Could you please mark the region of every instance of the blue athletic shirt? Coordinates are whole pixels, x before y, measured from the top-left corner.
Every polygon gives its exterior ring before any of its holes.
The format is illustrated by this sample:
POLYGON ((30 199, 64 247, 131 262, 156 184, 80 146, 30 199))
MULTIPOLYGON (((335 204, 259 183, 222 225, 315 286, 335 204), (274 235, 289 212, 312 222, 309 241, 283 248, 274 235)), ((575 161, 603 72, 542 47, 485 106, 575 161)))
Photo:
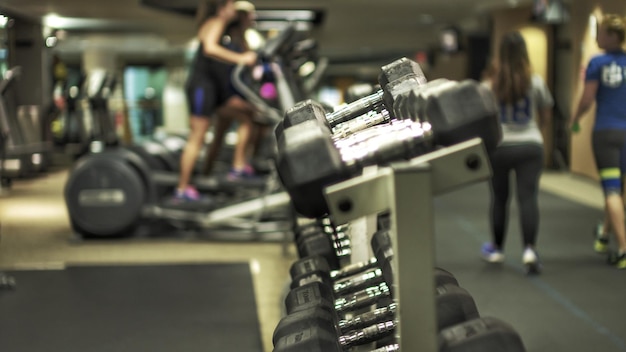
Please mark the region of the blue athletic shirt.
POLYGON ((591 59, 587 67, 585 81, 596 81, 599 83, 596 98, 596 118, 594 126, 594 130, 618 129, 626 129, 626 54, 623 50, 602 54, 591 59))

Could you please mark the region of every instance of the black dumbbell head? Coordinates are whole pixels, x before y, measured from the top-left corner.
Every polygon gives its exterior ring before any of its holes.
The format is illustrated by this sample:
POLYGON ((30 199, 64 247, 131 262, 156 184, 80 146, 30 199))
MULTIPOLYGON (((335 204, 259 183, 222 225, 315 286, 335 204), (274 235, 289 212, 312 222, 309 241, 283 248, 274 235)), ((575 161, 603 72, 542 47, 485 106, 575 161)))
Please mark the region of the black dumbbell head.
POLYGON ((334 313, 334 296, 331 288, 327 285, 320 282, 312 282, 301 286, 297 287, 289 291, 285 299, 285 306, 287 314, 290 314, 299 311, 308 309, 312 307, 318 307, 334 313))
POLYGON ((502 134, 497 103, 492 93, 488 88, 473 80, 466 80, 454 85, 446 85, 445 89, 440 89, 427 97, 424 107, 424 119, 431 124, 435 134, 435 144, 443 146, 450 146, 473 138, 480 137, 488 151, 492 150, 499 144, 502 134))
POLYGON ((456 278, 453 274, 446 270, 439 267, 435 267, 434 269, 435 275, 435 286, 442 286, 448 284, 456 285, 458 286, 459 284, 456 278))
POLYGON ((491 351, 525 352, 526 349, 520 336, 509 324, 499 319, 492 317, 482 317, 458 324, 442 330, 438 335, 439 352, 491 351))
POLYGON ((473 298, 467 290, 455 284, 446 284, 436 287, 436 296, 437 316, 438 330, 440 330, 479 317, 478 309, 473 298))
POLYGON ((399 119, 410 119, 414 121, 420 121, 424 113, 424 107, 428 95, 435 94, 438 90, 445 89, 446 86, 458 84, 458 82, 443 78, 440 78, 429 82, 425 84, 413 87, 409 90, 400 92, 400 96, 397 96, 393 104, 393 115, 399 119))
POLYGON ((290 270, 290 275, 292 280, 295 278, 317 273, 324 273, 329 275, 332 269, 329 267, 327 260, 322 256, 317 255, 311 256, 304 257, 296 261, 291 265, 290 270))
POLYGON ((410 91, 413 89, 423 86, 427 82, 422 78, 424 77, 413 74, 409 74, 388 83, 385 87, 383 95, 383 101, 386 108, 391 117, 397 119, 404 119, 408 117, 400 115, 396 115, 394 108, 397 99, 401 97, 405 93, 410 91))
POLYGON ((416 62, 405 57, 403 57, 392 62, 386 65, 382 66, 378 77, 378 81, 383 90, 389 83, 394 81, 407 75, 412 75, 416 78, 423 84, 427 81, 423 72, 419 64, 416 62))
POLYGON ((337 269, 339 266, 339 261, 336 249, 330 235, 321 233, 320 234, 304 238, 295 244, 299 257, 301 258, 313 256, 320 256, 324 258, 332 269, 337 269))
POLYGON ((289 314, 281 318, 274 330, 272 340, 274 345, 276 345, 279 339, 285 336, 300 332, 309 328, 317 327, 337 336, 339 335, 339 330, 337 326, 337 317, 331 312, 319 307, 311 307, 306 309, 289 314))
POLYGON ((320 327, 313 326, 279 338, 275 344, 273 351, 276 352, 301 352, 305 351, 310 352, 339 352, 343 351, 339 343, 337 335, 327 331, 327 330, 320 327))
POLYGON ((307 121, 285 130, 278 142, 277 170, 280 178, 293 203, 295 210, 304 217, 317 218, 329 212, 322 190, 327 185, 346 179, 350 176, 344 168, 341 156, 330 137, 330 132, 316 121, 307 121))
POLYGON ((322 104, 311 99, 307 99, 296 104, 285 112, 282 122, 281 121, 283 131, 291 127, 306 121, 313 120, 317 120, 322 126, 326 126, 330 130, 331 128, 326 118, 326 110, 322 104))

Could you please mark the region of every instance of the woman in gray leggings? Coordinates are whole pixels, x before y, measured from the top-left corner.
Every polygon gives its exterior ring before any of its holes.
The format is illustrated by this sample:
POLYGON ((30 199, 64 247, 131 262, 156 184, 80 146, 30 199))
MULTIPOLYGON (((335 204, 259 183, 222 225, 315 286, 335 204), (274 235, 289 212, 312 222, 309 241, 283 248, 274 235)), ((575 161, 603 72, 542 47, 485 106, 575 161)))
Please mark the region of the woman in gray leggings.
POLYGON ((515 174, 516 189, 524 247, 522 262, 529 273, 539 273, 541 266, 536 250, 536 241, 539 224, 538 193, 540 176, 543 168, 543 140, 540 128, 551 116, 551 109, 553 105, 553 98, 541 76, 532 73, 525 40, 519 32, 510 32, 501 39, 494 75, 486 84, 490 86, 500 106, 500 116, 502 128, 502 142, 490 156, 493 172, 490 184, 491 194, 491 241, 483 245, 482 250, 483 259, 491 263, 499 263, 504 261, 504 248, 508 218, 511 173, 515 174))

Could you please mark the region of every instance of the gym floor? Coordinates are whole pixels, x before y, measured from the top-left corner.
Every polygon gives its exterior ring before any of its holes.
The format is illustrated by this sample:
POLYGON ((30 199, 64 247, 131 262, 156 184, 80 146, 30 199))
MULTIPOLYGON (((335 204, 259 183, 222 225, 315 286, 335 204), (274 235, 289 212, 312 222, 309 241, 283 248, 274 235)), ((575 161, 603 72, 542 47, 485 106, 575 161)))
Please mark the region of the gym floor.
MULTIPOLYGON (((16 181, 11 189, 0 194, 0 215, 2 240, 0 244, 0 270, 27 269, 60 269, 68 263, 108 264, 131 263, 168 263, 249 262, 252 270, 258 310, 259 322, 265 351, 272 351, 271 336, 282 312, 280 307, 290 265, 296 258, 294 249, 275 242, 222 242, 184 238, 139 238, 99 241, 84 241, 73 235, 69 226, 62 194, 68 168, 58 167, 39 178, 16 181)), ((521 333, 531 351, 589 351, 588 346, 567 347, 563 342, 574 337, 578 328, 588 329, 593 338, 582 336, 585 340, 606 339, 607 343, 595 350, 610 351, 626 351, 626 334, 620 320, 613 319, 606 323, 600 314, 612 315, 616 309, 620 316, 624 316, 623 291, 610 281, 617 276, 617 270, 605 265, 592 265, 590 270, 579 269, 588 262, 586 258, 575 264, 578 247, 565 242, 561 243, 545 240, 547 254, 572 252, 572 270, 581 270, 579 275, 562 275, 557 272, 557 264, 551 269, 550 258, 545 258, 546 274, 538 279, 526 277, 519 268, 515 245, 519 248, 519 235, 512 230, 510 236, 510 257, 502 270, 489 274, 485 264, 478 257, 478 246, 468 247, 449 238, 438 239, 437 255, 442 257, 445 265, 474 296, 481 311, 510 321, 521 333), (618 305, 599 312, 586 310, 597 297, 596 290, 618 305), (565 294, 553 288, 551 278, 558 275, 563 280, 574 277, 577 285, 570 286, 565 298, 557 296, 565 294), (556 316, 544 316, 553 313, 545 307, 559 304, 566 308, 556 316), (507 298, 511 302, 518 302, 522 308, 500 309, 498 304, 506 304, 507 298), (517 293, 517 299, 489 294, 500 291, 517 293), (571 303, 572 299, 568 294, 574 292, 586 302, 571 303), (532 333, 539 324, 544 331, 554 330, 543 335, 532 333), (596 285, 601 280, 597 289, 584 284, 593 278, 596 285), (537 303, 537 308, 522 302, 537 303), (542 322, 562 326, 544 326, 542 322), (569 330, 570 325, 572 329, 560 337, 561 332, 569 330), (509 285, 505 291, 502 285, 509 285), (455 253, 455 257, 446 254, 455 253)), ((542 178, 542 190, 580 205, 593 218, 600 214, 602 206, 602 193, 594 181, 566 173, 546 171, 542 178)), ((479 214, 473 201, 454 202, 455 194, 445 196, 437 207, 444 216, 446 211, 453 211, 457 214, 467 211, 467 220, 481 224, 479 228, 486 229, 486 214, 479 214), (457 208, 449 207, 449 203, 455 203, 457 208)), ((591 252, 590 230, 594 224, 588 222, 573 241, 586 244, 584 251, 591 252)), ((542 216, 542 230, 562 220, 542 216)), ((462 197, 480 197, 484 185, 479 185, 462 197)), ((478 231, 465 224, 459 228, 467 232, 478 231)), ((487 234, 478 234, 479 239, 467 240, 475 242, 487 239, 487 234)), ((558 266, 558 270, 568 271, 567 267, 558 266)), ((441 231, 449 231, 443 224, 441 231)))

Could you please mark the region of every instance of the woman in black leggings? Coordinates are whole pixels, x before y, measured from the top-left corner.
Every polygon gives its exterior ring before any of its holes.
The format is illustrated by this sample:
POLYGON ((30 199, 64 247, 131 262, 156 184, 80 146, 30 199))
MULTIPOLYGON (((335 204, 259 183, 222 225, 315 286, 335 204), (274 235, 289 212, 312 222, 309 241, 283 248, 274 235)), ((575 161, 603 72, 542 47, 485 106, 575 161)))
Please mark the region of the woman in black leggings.
POLYGON ((498 60, 494 74, 487 83, 492 89, 500 105, 500 116, 503 134, 501 143, 490 156, 493 172, 490 184, 491 194, 491 210, 492 240, 482 246, 483 259, 491 263, 504 262, 504 249, 508 219, 508 211, 510 195, 510 176, 514 173, 524 248, 522 262, 530 273, 540 273, 540 264, 536 249, 536 242, 539 224, 538 194, 540 177, 543 166, 543 140, 540 128, 550 118, 553 99, 541 76, 532 73, 524 38, 516 31, 503 36, 500 44, 498 60))

